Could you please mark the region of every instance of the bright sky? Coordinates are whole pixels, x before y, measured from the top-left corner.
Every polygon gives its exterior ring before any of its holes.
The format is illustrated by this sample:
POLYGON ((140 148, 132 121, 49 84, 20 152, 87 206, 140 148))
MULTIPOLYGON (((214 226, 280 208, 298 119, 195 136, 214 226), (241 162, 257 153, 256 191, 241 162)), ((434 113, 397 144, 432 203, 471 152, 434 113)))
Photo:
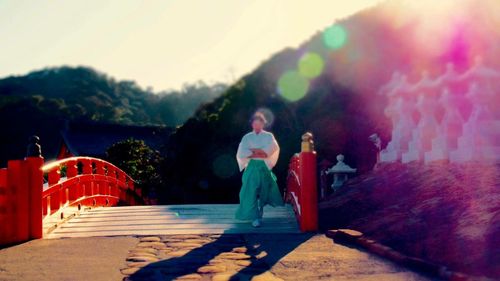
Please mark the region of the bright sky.
POLYGON ((380 0, 165 0, 70 0, 0 0, 0 77, 21 74, 48 66, 71 65, 85 65, 93 67, 118 79, 133 79, 142 87, 152 86, 156 91, 181 87, 183 83, 203 80, 210 83, 216 81, 229 82, 251 71, 274 53, 288 46, 295 47, 336 20, 346 17, 360 10, 377 4, 380 0))

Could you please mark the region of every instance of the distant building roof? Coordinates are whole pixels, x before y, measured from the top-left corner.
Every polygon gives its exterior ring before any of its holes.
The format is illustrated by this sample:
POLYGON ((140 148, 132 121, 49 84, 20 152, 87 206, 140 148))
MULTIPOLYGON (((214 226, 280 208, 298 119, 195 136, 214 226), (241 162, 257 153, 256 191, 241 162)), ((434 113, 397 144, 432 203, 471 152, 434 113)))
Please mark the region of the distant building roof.
POLYGON ((89 122, 68 122, 65 127, 61 132, 62 139, 70 153, 76 156, 83 156, 104 157, 107 149, 112 145, 118 142, 132 138, 138 140, 142 140, 150 147, 155 150, 160 150, 162 146, 166 143, 174 128, 162 126, 138 126, 89 122))

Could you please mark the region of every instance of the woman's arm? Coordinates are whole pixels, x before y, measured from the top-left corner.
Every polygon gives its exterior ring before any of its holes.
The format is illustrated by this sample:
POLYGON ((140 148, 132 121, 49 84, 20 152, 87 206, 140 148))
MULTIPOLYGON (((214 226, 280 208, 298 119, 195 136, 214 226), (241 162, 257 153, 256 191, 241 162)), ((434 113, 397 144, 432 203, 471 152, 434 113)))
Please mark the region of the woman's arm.
POLYGON ((252 153, 249 158, 267 158, 268 155, 264 150, 260 149, 249 149, 253 152, 252 153))
POLYGON ((264 149, 261 150, 268 156, 270 156, 274 154, 275 152, 279 151, 279 146, 275 138, 274 139, 274 135, 270 134, 270 139, 268 142, 268 143, 264 149))
POLYGON ((248 163, 250 158, 249 158, 252 154, 252 152, 249 147, 248 142, 246 137, 243 137, 238 147, 238 149, 236 155, 236 160, 237 160, 240 171, 241 171, 245 168, 248 163))
POLYGON ((263 150, 267 156, 265 159, 267 166, 271 169, 275 166, 278 160, 279 156, 280 149, 278 144, 275 138, 274 139, 274 135, 270 134, 269 138, 266 145, 263 150))
POLYGON ((237 158, 243 159, 245 158, 249 158, 253 153, 251 149, 249 148, 248 143, 244 137, 241 141, 238 147, 237 154, 237 158))

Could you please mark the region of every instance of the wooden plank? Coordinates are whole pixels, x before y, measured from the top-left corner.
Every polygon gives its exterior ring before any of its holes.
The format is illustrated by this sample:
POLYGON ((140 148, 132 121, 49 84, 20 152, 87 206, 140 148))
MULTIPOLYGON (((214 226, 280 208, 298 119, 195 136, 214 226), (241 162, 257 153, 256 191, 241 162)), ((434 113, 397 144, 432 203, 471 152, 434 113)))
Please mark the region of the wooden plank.
MULTIPOLYGON (((134 225, 132 224, 120 227, 116 227, 111 225, 102 225, 98 227, 94 226, 88 227, 83 226, 79 227, 67 227, 65 224, 59 227, 54 231, 61 232, 86 231, 103 231, 126 230, 133 230, 156 229, 205 229, 222 228, 226 229, 237 228, 253 228, 249 222, 246 223, 242 222, 238 223, 234 223, 228 222, 230 223, 188 223, 166 224, 152 224, 134 225)), ((292 223, 282 224, 270 223, 266 223, 265 220, 260 228, 287 228, 296 227, 296 225, 292 223)))
MULTIPOLYGON (((98 208, 102 210, 109 209, 167 209, 188 208, 195 208, 200 209, 198 208, 215 209, 234 208, 238 206, 238 204, 179 204, 175 205, 148 205, 126 206, 106 207, 100 208, 98 208)), ((277 207, 280 208, 284 208, 289 207, 286 205, 284 206, 277 207)))
POLYGON ((215 233, 220 234, 229 233, 233 234, 258 233, 299 233, 298 228, 255 228, 251 227, 249 228, 230 228, 232 229, 220 228, 203 229, 195 228, 179 228, 157 229, 145 229, 135 230, 123 229, 108 231, 88 231, 66 232, 53 232, 47 236, 47 238, 62 237, 93 237, 98 236, 102 237, 115 236, 119 235, 124 236, 151 235, 187 234, 210 234, 215 233))
MULTIPOLYGON (((170 224, 177 224, 181 223, 186 224, 196 224, 209 223, 209 220, 201 219, 173 219, 169 220, 153 219, 146 220, 137 220, 129 221, 131 220, 111 221, 82 221, 76 222, 70 221, 64 225, 65 228, 70 227, 76 228, 77 227, 99 227, 104 225, 117 227, 121 226, 134 225, 149 225, 156 224, 154 225, 163 224, 167 225, 170 224)), ((269 218, 265 218, 264 221, 265 223, 274 224, 287 224, 294 223, 295 219, 269 218)), ((223 223, 248 224, 249 222, 242 221, 238 221, 233 219, 218 219, 216 220, 211 220, 219 223, 223 223)))
MULTIPOLYGON (((124 213, 121 214, 119 213, 111 215, 86 214, 84 216, 83 214, 79 216, 81 219, 94 218, 122 218, 127 217, 125 218, 133 219, 143 217, 170 217, 174 218, 176 217, 185 218, 202 217, 207 218, 214 217, 234 218, 235 214, 234 211, 230 213, 211 213, 213 214, 205 213, 194 213, 188 214, 180 213, 174 214, 176 213, 140 213, 136 214, 124 213)), ((274 213, 264 212, 264 216, 269 217, 293 217, 293 215, 289 213, 274 213)))
MULTIPOLYGON (((230 214, 234 215, 237 210, 227 210, 214 212, 194 211, 180 211, 176 212, 168 211, 148 211, 132 212, 123 210, 125 211, 119 212, 106 213, 94 212, 89 212, 81 214, 84 217, 94 217, 99 216, 104 217, 109 216, 109 217, 125 215, 130 216, 139 216, 145 214, 152 214, 150 215, 159 214, 166 214, 178 216, 179 215, 202 215, 225 214, 230 214)), ((275 211, 277 210, 264 209, 264 213, 268 214, 277 215, 286 215, 291 214, 291 211, 275 211)))
MULTIPOLYGON (((186 210, 190 209, 201 210, 213 210, 236 209, 238 206, 238 204, 226 204, 222 205, 158 205, 136 206, 125 206, 105 207, 93 209, 96 211, 108 211, 131 210, 151 210, 155 209, 160 210, 177 210, 182 209, 186 210)), ((282 206, 272 207, 267 205, 266 208, 283 209, 291 209, 291 206, 287 205, 282 206)))
POLYGON ((162 206, 142 206, 110 207, 98 208, 83 212, 78 216, 59 226, 49 234, 46 238, 131 235, 156 235, 179 234, 222 233, 299 233, 298 227, 295 216, 291 207, 287 206, 275 208, 265 208, 264 213, 263 225, 259 228, 253 228, 249 222, 234 220, 234 213, 238 205, 234 204, 224 205, 216 204, 214 205, 184 205, 162 206))
MULTIPOLYGON (((142 209, 144 210, 136 209, 132 210, 128 209, 118 210, 104 210, 106 211, 94 210, 90 211, 82 215, 88 215, 86 216, 95 215, 111 215, 128 214, 135 215, 133 214, 152 213, 157 213, 180 214, 198 214, 202 213, 206 214, 221 213, 235 213, 236 208, 230 209, 226 208, 226 209, 217 210, 217 209, 208 210, 202 209, 179 209, 175 210, 169 209, 142 209)), ((264 208, 264 212, 272 214, 287 214, 291 212, 291 210, 282 208, 281 209, 273 208, 264 208)))
MULTIPOLYGON (((217 205, 166 205, 144 206, 131 206, 109 207, 97 208, 92 210, 91 212, 121 212, 125 210, 128 211, 148 211, 152 210, 163 211, 171 211, 175 212, 180 211, 206 211, 215 212, 232 210, 236 210, 238 205, 234 204, 221 205, 215 204, 217 205)), ((265 207, 266 210, 270 210, 287 211, 292 210, 291 206, 287 205, 286 206, 274 207, 265 207)))
MULTIPOLYGON (((212 219, 234 219, 234 214, 221 214, 210 216, 212 215, 179 215, 181 216, 157 214, 159 215, 151 215, 129 216, 116 216, 110 217, 106 216, 84 217, 77 217, 73 219, 76 221, 83 221, 87 220, 91 221, 108 220, 106 221, 119 220, 146 220, 151 218, 168 220, 173 219, 203 219, 207 220, 212 219)), ((275 216, 267 214, 264 214, 264 218, 272 218, 293 219, 295 216, 287 215, 283 215, 275 216)))
MULTIPOLYGON (((127 228, 134 229, 156 227, 160 227, 162 228, 167 227, 178 228, 187 225, 191 227, 212 228, 220 226, 229 228, 244 225, 250 226, 250 222, 231 220, 224 221, 216 220, 204 220, 198 221, 194 220, 188 221, 183 220, 171 221, 163 221, 156 223, 151 223, 140 221, 130 221, 128 222, 124 221, 113 224, 109 222, 89 223, 73 223, 70 221, 60 226, 58 229, 64 229, 69 228, 78 229, 93 228, 106 229, 127 228)), ((268 227, 279 227, 285 225, 294 225, 297 223, 291 220, 285 221, 279 219, 267 218, 263 218, 263 224, 268 227)))
POLYGON ((141 230, 132 232, 127 230, 118 230, 102 233, 104 232, 66 233, 52 233, 44 238, 49 239, 65 238, 82 237, 100 237, 105 236, 107 237, 118 236, 163 235, 192 234, 235 234, 258 233, 268 234, 275 233, 300 233, 297 228, 284 229, 262 228, 238 229, 217 229, 176 229, 160 230, 141 230))

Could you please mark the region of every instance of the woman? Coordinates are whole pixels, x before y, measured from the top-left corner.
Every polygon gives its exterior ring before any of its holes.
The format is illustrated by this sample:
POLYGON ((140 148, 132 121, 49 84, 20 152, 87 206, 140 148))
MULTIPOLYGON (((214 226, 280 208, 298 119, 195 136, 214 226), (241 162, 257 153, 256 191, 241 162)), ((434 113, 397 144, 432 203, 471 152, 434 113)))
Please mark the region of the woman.
POLYGON ((276 177, 271 170, 276 164, 279 154, 279 147, 272 133, 265 131, 264 128, 267 122, 263 114, 258 112, 252 116, 251 123, 253 131, 245 135, 240 142, 236 156, 240 170, 244 170, 242 180, 242 187, 239 194, 240 204, 236 212, 236 218, 240 220, 245 220, 252 221, 253 227, 258 227, 262 224, 263 209, 265 205, 277 206, 284 205, 276 181, 276 177))

